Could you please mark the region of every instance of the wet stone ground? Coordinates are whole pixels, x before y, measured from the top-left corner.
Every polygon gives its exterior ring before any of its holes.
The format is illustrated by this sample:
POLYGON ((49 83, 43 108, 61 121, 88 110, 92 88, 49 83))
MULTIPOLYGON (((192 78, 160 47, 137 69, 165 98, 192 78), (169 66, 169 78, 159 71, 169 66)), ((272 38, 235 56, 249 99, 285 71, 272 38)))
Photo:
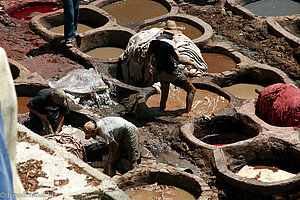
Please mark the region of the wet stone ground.
MULTIPOLYGON (((255 19, 251 21, 224 9, 224 1, 212 0, 206 1, 202 0, 198 1, 175 1, 181 8, 183 12, 200 18, 212 26, 216 39, 229 43, 240 50, 239 51, 257 62, 264 63, 282 70, 299 85, 300 67, 294 57, 296 52, 283 38, 279 38, 269 33, 265 22, 255 19)), ((179 137, 179 123, 172 123, 152 121, 146 124, 139 124, 132 118, 127 119, 137 125, 140 131, 141 139, 141 143, 154 154, 158 161, 181 168, 189 168, 193 173, 198 175, 205 179, 214 189, 218 191, 220 199, 237 199, 243 198, 232 193, 237 189, 227 187, 214 176, 210 162, 212 156, 208 152, 190 147, 179 137)), ((8 15, 0 11, 0 46, 4 48, 8 57, 22 64, 32 72, 36 72, 49 81, 58 79, 67 74, 70 70, 75 69, 86 68, 73 60, 69 59, 56 49, 55 49, 28 28, 28 22, 24 22, 8 17, 8 15)), ((280 194, 272 196, 271 199, 295 199, 300 198, 299 191, 298 194, 280 194)), ((264 199, 255 195, 249 199, 264 199)), ((1 1, 0 6, 6 3, 1 1)))

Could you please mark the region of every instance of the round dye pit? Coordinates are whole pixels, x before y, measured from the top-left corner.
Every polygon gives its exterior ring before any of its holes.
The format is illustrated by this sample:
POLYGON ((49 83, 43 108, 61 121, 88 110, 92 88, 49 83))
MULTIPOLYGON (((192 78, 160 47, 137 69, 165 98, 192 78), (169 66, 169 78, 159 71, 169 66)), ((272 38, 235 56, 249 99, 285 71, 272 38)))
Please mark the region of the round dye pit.
POLYGON ((182 89, 176 88, 178 89, 169 91, 169 94, 165 110, 161 111, 159 107, 161 95, 159 94, 155 94, 151 96, 147 99, 146 104, 152 111, 158 114, 158 116, 165 116, 174 117, 180 119, 193 119, 198 118, 204 115, 208 116, 225 108, 229 104, 229 100, 222 96, 214 92, 207 90, 200 89, 196 89, 194 100, 191 111, 189 113, 185 113, 185 108, 186 92, 182 89))
POLYGON ((90 56, 95 58, 106 59, 113 59, 111 58, 117 59, 124 51, 124 49, 116 47, 100 47, 86 52, 84 53, 90 56))
POLYGON ((210 120, 203 120, 195 123, 191 130, 184 128, 182 130, 186 136, 188 140, 193 140, 191 136, 192 133, 196 140, 196 138, 204 143, 211 145, 218 146, 222 146, 228 144, 230 144, 252 138, 258 135, 260 131, 258 125, 253 121, 250 118, 238 116, 219 116, 213 118, 210 120))
POLYGON ((223 87, 223 89, 230 93, 231 93, 235 96, 239 98, 246 99, 254 99, 258 97, 258 93, 255 92, 256 89, 262 90, 266 87, 257 84, 241 83, 237 83, 239 84, 234 84, 230 86, 226 87, 223 87))
POLYGON ((251 3, 248 2, 250 1, 243 1, 246 3, 242 5, 253 13, 260 16, 287 16, 297 14, 299 14, 300 7, 300 3, 298 1, 290 0, 258 0, 251 3))
POLYGON ((144 200, 163 199, 178 199, 191 200, 195 200, 195 197, 189 193, 179 188, 173 186, 161 185, 153 184, 151 185, 137 186, 126 190, 125 193, 129 195, 131 197, 136 200, 144 200))
POLYGON ((278 23, 286 30, 292 34, 300 38, 300 20, 296 21, 292 21, 288 20, 289 21, 285 20, 280 21, 278 23))
POLYGON ((179 170, 174 167, 165 164, 159 163, 153 163, 153 165, 142 164, 138 167, 115 179, 116 184, 123 190, 128 194, 132 195, 136 194, 135 199, 151 199, 147 197, 154 196, 163 197, 165 198, 156 198, 159 199, 209 199, 215 200, 217 197, 210 186, 201 178, 195 175, 185 172, 179 170))
POLYGON ((21 9, 17 11, 12 13, 9 15, 10 17, 18 19, 18 20, 29 21, 35 16, 37 16, 46 13, 52 12, 57 10, 62 9, 62 7, 55 5, 35 5, 37 6, 32 6, 24 8, 21 9))
POLYGON ((202 56, 208 66, 208 68, 206 72, 211 73, 220 73, 222 72, 231 70, 235 68, 237 64, 231 57, 222 54, 216 53, 202 53, 202 56))
MULTIPOLYGON (((175 21, 177 26, 179 27, 183 34, 190 38, 192 40, 202 36, 203 34, 203 32, 196 27, 190 24, 185 22, 173 20, 175 21)), ((156 24, 148 26, 147 26, 141 29, 140 31, 152 29, 150 28, 164 28, 164 26, 165 22, 161 22, 156 24)))
POLYGON ((119 24, 124 26, 128 26, 137 25, 141 24, 144 20, 160 16, 168 13, 168 9, 163 5, 160 3, 156 1, 148 0, 128 0, 124 1, 118 1, 114 3, 106 5, 102 7, 101 8, 116 18, 119 24))
MULTIPOLYGON (((232 146, 226 146, 223 148, 214 150, 214 155, 218 172, 221 178, 228 183, 227 188, 236 187, 240 188, 239 196, 242 197, 253 193, 267 196, 282 192, 293 191, 299 191, 300 183, 299 178, 300 174, 299 167, 300 164, 299 159, 299 149, 280 139, 271 137, 266 139, 262 137, 258 140, 253 140, 247 143, 242 143, 232 146), (252 170, 258 170, 258 172, 252 170)), ((232 199, 236 198, 236 194, 229 192, 227 195, 232 199)))
POLYGON ((94 34, 89 34, 82 38, 81 42, 79 46, 79 50, 89 56, 95 58, 113 61, 117 61, 119 57, 124 51, 129 40, 132 35, 132 33, 127 31, 128 30, 122 30, 118 29, 120 30, 113 30, 99 31, 92 33, 94 34))
POLYGON ((253 179, 264 182, 272 182, 286 180, 292 178, 296 176, 296 174, 291 173, 280 169, 280 168, 272 166, 259 165, 251 166, 245 165, 241 169, 234 173, 240 176, 248 178, 253 179))
MULTIPOLYGON (((34 17, 30 22, 30 28, 33 30, 38 32, 46 41, 50 41, 59 36, 63 36, 64 30, 64 14, 63 10, 59 10, 54 12, 45 14, 45 15, 34 17)), ((80 6, 80 15, 78 21, 78 32, 81 33, 91 32, 95 29, 103 26, 109 22, 109 20, 106 13, 101 12, 100 9, 98 10, 92 7, 86 6, 80 6)))

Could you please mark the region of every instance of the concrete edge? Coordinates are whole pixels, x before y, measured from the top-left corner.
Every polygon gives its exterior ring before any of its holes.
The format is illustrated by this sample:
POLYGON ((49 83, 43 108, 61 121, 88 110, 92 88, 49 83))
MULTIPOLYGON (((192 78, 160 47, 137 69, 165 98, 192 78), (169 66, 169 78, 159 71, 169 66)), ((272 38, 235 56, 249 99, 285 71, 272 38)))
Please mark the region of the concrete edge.
POLYGON ((39 144, 44 146, 55 152, 55 154, 62 156, 62 157, 86 171, 88 174, 101 181, 101 184, 93 189, 82 190, 77 194, 69 195, 75 199, 88 199, 93 195, 101 196, 101 198, 111 200, 119 200, 120 198, 125 200, 127 199, 132 199, 116 186, 116 184, 110 180, 110 177, 104 174, 90 166, 86 163, 81 160, 74 155, 70 153, 65 149, 61 147, 54 142, 46 139, 41 136, 36 134, 21 124, 17 124, 17 130, 20 131, 26 132, 27 136, 32 139, 39 144))

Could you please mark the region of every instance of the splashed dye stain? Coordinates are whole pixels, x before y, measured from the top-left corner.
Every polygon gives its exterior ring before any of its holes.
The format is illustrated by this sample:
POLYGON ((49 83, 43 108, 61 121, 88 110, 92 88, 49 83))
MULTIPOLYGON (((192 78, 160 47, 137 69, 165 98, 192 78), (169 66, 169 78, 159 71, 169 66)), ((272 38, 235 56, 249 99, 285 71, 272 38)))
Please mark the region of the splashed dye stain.
POLYGON ((185 105, 186 93, 183 89, 177 89, 169 92, 169 94, 165 111, 160 111, 159 106, 161 95, 159 94, 155 94, 149 97, 146 103, 148 107, 162 116, 167 116, 185 119, 192 118, 198 118, 204 115, 208 116, 215 112, 219 111, 226 107, 230 103, 226 98, 208 90, 196 89, 194 100, 191 111, 188 113, 183 113, 185 109, 185 105))
POLYGON ((33 6, 24 8, 12 13, 12 14, 9 15, 10 17, 15 18, 19 20, 29 21, 35 16, 42 15, 40 14, 52 12, 62 8, 63 7, 51 5, 36 5, 38 6, 33 6))

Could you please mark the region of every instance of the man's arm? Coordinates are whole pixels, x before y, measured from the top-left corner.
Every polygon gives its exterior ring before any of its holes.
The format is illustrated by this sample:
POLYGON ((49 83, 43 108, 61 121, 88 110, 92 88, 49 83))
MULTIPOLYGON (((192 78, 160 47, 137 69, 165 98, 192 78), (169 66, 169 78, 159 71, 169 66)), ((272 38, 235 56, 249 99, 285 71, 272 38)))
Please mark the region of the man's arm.
POLYGON ((39 117, 42 122, 46 122, 47 120, 47 116, 40 113, 36 110, 32 108, 29 104, 28 102, 26 105, 30 111, 31 112, 37 116, 38 117, 39 117))
POLYGON ((182 56, 179 56, 178 61, 180 64, 189 65, 193 66, 195 69, 200 70, 202 69, 194 62, 182 56))
POLYGON ((146 68, 149 73, 152 74, 154 69, 151 63, 151 57, 153 56, 146 53, 145 60, 146 64, 146 68))
POLYGON ((57 127, 55 133, 56 134, 58 134, 61 129, 62 126, 64 121, 64 117, 65 116, 59 115, 57 122, 57 127))

